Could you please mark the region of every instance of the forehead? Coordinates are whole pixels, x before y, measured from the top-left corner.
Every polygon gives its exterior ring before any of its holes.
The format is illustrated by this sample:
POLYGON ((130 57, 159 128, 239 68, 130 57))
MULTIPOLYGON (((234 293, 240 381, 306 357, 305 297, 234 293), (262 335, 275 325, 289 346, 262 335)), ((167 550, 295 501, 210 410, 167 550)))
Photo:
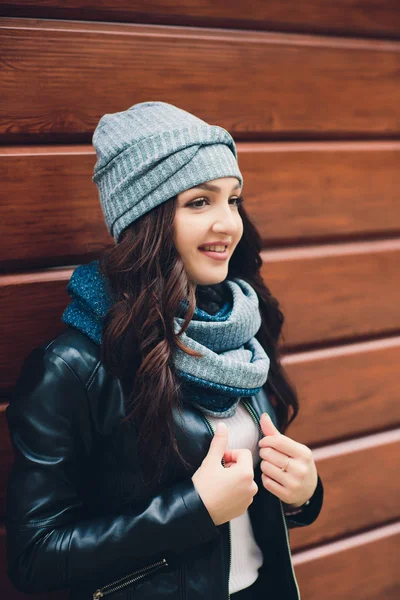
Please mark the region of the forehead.
POLYGON ((204 182, 199 184, 182 192, 182 194, 195 190, 204 190, 214 192, 219 192, 225 190, 229 191, 233 191, 241 187, 239 180, 235 177, 227 177, 204 182))

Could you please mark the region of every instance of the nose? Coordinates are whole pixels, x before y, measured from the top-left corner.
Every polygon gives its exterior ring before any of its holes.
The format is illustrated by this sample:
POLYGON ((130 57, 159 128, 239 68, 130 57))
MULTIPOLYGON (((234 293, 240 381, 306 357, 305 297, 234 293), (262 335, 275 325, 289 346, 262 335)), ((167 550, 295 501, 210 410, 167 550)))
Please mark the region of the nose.
POLYGON ((214 222, 213 220, 212 230, 216 233, 226 233, 230 235, 233 235, 237 233, 241 226, 241 219, 237 212, 230 205, 226 204, 227 205, 220 206, 216 208, 216 212, 213 216, 214 222))

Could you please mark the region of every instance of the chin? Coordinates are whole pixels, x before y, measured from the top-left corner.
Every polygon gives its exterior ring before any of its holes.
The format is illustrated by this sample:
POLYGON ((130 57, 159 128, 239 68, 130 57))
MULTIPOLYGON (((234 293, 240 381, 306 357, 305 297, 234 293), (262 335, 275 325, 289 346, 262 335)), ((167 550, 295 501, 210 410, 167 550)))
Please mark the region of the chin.
POLYGON ((223 282, 226 279, 227 275, 227 271, 226 273, 222 273, 219 275, 216 273, 212 275, 208 274, 209 275, 199 276, 192 276, 191 279, 196 285, 212 285, 223 282))

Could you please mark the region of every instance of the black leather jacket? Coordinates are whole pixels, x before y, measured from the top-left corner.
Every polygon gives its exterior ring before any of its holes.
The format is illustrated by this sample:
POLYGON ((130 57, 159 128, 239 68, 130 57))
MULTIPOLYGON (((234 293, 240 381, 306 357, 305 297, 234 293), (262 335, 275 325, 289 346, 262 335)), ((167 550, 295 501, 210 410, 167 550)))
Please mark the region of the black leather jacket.
MULTIPOLYGON (((192 472, 185 471, 178 463, 170 462, 163 484, 150 494, 143 484, 136 446, 136 431, 131 423, 119 428, 119 422, 124 413, 123 392, 119 380, 108 375, 99 358, 99 347, 80 331, 70 328, 48 344, 37 348, 26 358, 6 414, 16 457, 8 482, 6 521, 9 577, 17 589, 27 593, 70 588, 70 599, 85 600, 103 597, 107 600, 146 600, 162 598, 185 600, 228 600, 231 542, 229 521, 216 527, 190 478, 208 452, 213 430, 203 413, 184 401, 184 420, 174 413, 178 444, 185 457, 196 466, 192 472)), ((300 596, 291 561, 287 528, 311 524, 317 517, 323 502, 323 487, 320 479, 310 503, 299 516, 285 517, 281 501, 262 486, 260 466, 256 466, 255 479, 259 489, 248 509, 255 537, 265 559, 258 576, 269 600, 297 600, 300 596)), ((245 403, 257 424, 266 407, 256 395, 245 403)))

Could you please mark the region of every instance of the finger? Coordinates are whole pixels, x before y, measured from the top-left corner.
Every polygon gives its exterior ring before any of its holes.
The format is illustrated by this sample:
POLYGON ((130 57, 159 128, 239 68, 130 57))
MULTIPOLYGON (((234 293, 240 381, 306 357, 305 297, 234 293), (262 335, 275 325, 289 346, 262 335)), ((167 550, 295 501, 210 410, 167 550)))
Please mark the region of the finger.
MULTIPOLYGON (((261 459, 267 461, 276 466, 280 468, 286 466, 289 456, 269 446, 265 448, 260 448, 259 453, 261 459)), ((295 460, 293 457, 290 464, 294 464, 295 460)))
POLYGON ((227 449, 224 454, 224 459, 225 463, 228 462, 233 463, 237 462, 239 454, 239 449, 227 449))
POLYGON ((224 454, 224 463, 228 462, 232 464, 236 463, 246 470, 253 470, 253 455, 249 449, 227 449, 224 454))
POLYGON ((310 452, 310 449, 305 445, 295 441, 282 434, 278 436, 266 436, 259 441, 259 447, 272 447, 286 455, 295 458, 306 458, 310 452))
POLYGON ((286 488, 269 477, 262 473, 261 477, 264 488, 265 488, 276 496, 284 502, 288 500, 290 496, 286 488))
POLYGON ((250 470, 250 468, 253 472, 253 457, 252 453, 249 449, 245 448, 247 449, 240 449, 238 454, 237 457, 237 462, 242 468, 246 470, 250 470))
POLYGON ((307 465, 301 460, 290 457, 290 461, 288 465, 288 456, 284 454, 277 451, 271 447, 266 448, 261 448, 259 452, 260 457, 262 461, 267 462, 281 469, 287 465, 287 470, 284 471, 296 477, 301 479, 305 476, 308 471, 307 465))
POLYGON ((282 470, 278 467, 268 462, 263 460, 260 464, 261 471, 267 476, 271 478, 286 488, 293 490, 297 488, 298 484, 298 480, 292 474, 282 470))
POLYGON ((263 413, 261 416, 260 421, 260 425, 264 435, 280 435, 280 431, 278 429, 274 424, 271 418, 268 414, 269 413, 263 413))
POLYGON ((227 427, 225 423, 221 422, 218 425, 210 444, 207 456, 210 459, 217 459, 221 460, 228 445, 229 432, 227 427))

